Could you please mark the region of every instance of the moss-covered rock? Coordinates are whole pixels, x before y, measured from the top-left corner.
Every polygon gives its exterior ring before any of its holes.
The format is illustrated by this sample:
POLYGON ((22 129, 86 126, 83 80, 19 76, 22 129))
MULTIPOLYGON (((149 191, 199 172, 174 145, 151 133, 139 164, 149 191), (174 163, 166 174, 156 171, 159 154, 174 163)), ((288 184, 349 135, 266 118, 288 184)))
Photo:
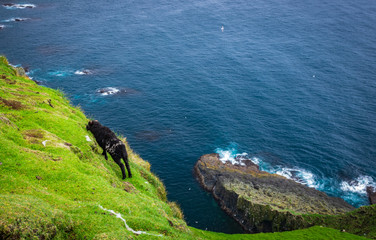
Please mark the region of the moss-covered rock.
POLYGON ((210 191, 219 202, 222 208, 243 226, 244 229, 251 233, 285 231, 304 228, 315 225, 315 222, 305 220, 303 216, 309 214, 332 215, 336 215, 348 212, 355 209, 341 198, 330 197, 324 193, 317 190, 295 182, 278 175, 268 173, 259 170, 258 166, 249 161, 243 165, 236 165, 220 162, 218 154, 208 154, 201 157, 195 165, 195 172, 201 184, 206 190, 210 191))

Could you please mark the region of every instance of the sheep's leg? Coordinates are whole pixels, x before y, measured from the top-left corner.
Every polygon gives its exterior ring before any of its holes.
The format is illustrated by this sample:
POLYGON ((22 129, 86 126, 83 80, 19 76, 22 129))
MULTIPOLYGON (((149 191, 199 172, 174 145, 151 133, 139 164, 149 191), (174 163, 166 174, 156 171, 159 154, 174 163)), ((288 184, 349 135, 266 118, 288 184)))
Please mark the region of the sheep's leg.
POLYGON ((105 159, 108 160, 107 154, 105 149, 103 149, 103 151, 102 155, 104 155, 105 159))
POLYGON ((128 177, 131 178, 132 176, 132 175, 128 161, 128 159, 126 160, 124 160, 128 173, 128 177))
POLYGON ((122 159, 118 158, 114 158, 116 159, 113 158, 115 162, 118 164, 121 169, 122 173, 122 179, 125 179, 126 177, 124 165, 120 160, 122 159))
POLYGON ((131 178, 132 176, 132 175, 129 164, 128 159, 128 155, 125 147, 123 144, 122 155, 124 156, 122 156, 128 172, 128 177, 131 178))

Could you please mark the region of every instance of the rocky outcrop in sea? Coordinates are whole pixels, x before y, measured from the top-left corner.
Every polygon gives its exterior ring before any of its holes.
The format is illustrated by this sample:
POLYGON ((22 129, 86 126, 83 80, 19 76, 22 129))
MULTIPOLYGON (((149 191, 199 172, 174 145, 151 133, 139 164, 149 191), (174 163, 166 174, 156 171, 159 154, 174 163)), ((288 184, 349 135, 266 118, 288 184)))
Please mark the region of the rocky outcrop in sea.
POLYGON ((229 162, 224 163, 219 159, 219 155, 214 153, 201 156, 194 168, 196 176, 200 183, 207 191, 211 192, 222 208, 238 222, 246 231, 251 233, 285 231, 305 228, 316 224, 311 220, 307 221, 306 217, 313 214, 330 215, 335 215, 345 213, 355 208, 343 200, 343 199, 329 196, 324 193, 291 180, 279 175, 269 173, 259 170, 259 167, 250 160, 241 160, 239 164, 233 164, 229 162))

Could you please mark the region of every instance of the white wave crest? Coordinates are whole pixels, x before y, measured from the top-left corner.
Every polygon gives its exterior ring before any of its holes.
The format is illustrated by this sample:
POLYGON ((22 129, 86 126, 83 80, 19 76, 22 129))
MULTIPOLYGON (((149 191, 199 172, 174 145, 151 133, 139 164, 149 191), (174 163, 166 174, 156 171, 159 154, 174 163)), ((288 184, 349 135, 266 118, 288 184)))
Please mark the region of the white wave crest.
POLYGON ((256 157, 253 157, 250 159, 254 164, 259 165, 262 163, 262 160, 256 157))
POLYGON ((25 18, 15 17, 17 18, 12 18, 2 21, 5 22, 17 22, 26 21, 30 19, 31 18, 25 18))
POLYGON ((52 71, 48 72, 49 75, 59 77, 63 77, 71 75, 71 72, 67 71, 52 71))
POLYGON ((285 177, 294 181, 313 188, 319 188, 319 184, 317 183, 315 175, 311 172, 304 169, 298 168, 289 168, 283 167, 274 173, 285 177))
POLYGON ((5 25, 0 25, 0 30, 6 27, 5 26, 5 25))
POLYGON ((348 181, 343 181, 340 183, 340 187, 342 191, 346 192, 350 192, 362 194, 364 195, 367 194, 366 190, 367 186, 371 186, 376 187, 376 184, 372 177, 363 175, 358 177, 354 180, 348 181))
POLYGON ((79 75, 88 75, 92 74, 92 71, 85 69, 83 70, 76 70, 74 73, 74 74, 79 75))
POLYGON ((8 9, 21 9, 30 8, 34 8, 37 6, 33 4, 19 4, 7 3, 2 5, 4 6, 4 7, 8 9))
POLYGON ((97 92, 104 96, 109 95, 111 95, 116 94, 120 92, 120 89, 113 87, 109 87, 107 88, 99 89, 97 92))
POLYGON ((246 165, 241 161, 243 160, 247 160, 249 159, 247 153, 243 153, 239 154, 237 152, 234 148, 226 150, 223 150, 218 148, 217 150, 216 148, 216 153, 220 154, 219 155, 219 159, 224 163, 229 162, 232 164, 237 165, 246 165))

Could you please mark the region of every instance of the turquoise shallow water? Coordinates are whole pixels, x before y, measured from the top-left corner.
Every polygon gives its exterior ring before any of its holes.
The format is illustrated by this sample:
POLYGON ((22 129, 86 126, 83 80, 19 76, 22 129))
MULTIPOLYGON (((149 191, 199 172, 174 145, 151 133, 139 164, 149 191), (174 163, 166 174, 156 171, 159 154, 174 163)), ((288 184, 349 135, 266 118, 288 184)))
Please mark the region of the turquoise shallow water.
POLYGON ((266 171, 280 174, 344 199, 355 206, 367 204, 364 186, 376 183, 376 26, 376 3, 372 1, 316 1, 312 2, 292 1, 193 1, 189 2, 151 1, 139 1, 79 2, 35 0, 28 2, 15 2, 35 4, 35 8, 16 9, 0 8, 0 50, 14 64, 20 64, 31 69, 30 76, 47 86, 62 89, 74 103, 81 106, 87 114, 127 137, 133 149, 152 164, 152 170, 166 183, 169 199, 180 203, 187 221, 191 226, 230 233, 242 231, 226 214, 221 211, 211 196, 200 188, 192 173, 193 167, 200 155, 216 151, 225 159, 231 160, 237 154, 246 153, 266 171), (25 21, 13 21, 18 17, 25 21))

